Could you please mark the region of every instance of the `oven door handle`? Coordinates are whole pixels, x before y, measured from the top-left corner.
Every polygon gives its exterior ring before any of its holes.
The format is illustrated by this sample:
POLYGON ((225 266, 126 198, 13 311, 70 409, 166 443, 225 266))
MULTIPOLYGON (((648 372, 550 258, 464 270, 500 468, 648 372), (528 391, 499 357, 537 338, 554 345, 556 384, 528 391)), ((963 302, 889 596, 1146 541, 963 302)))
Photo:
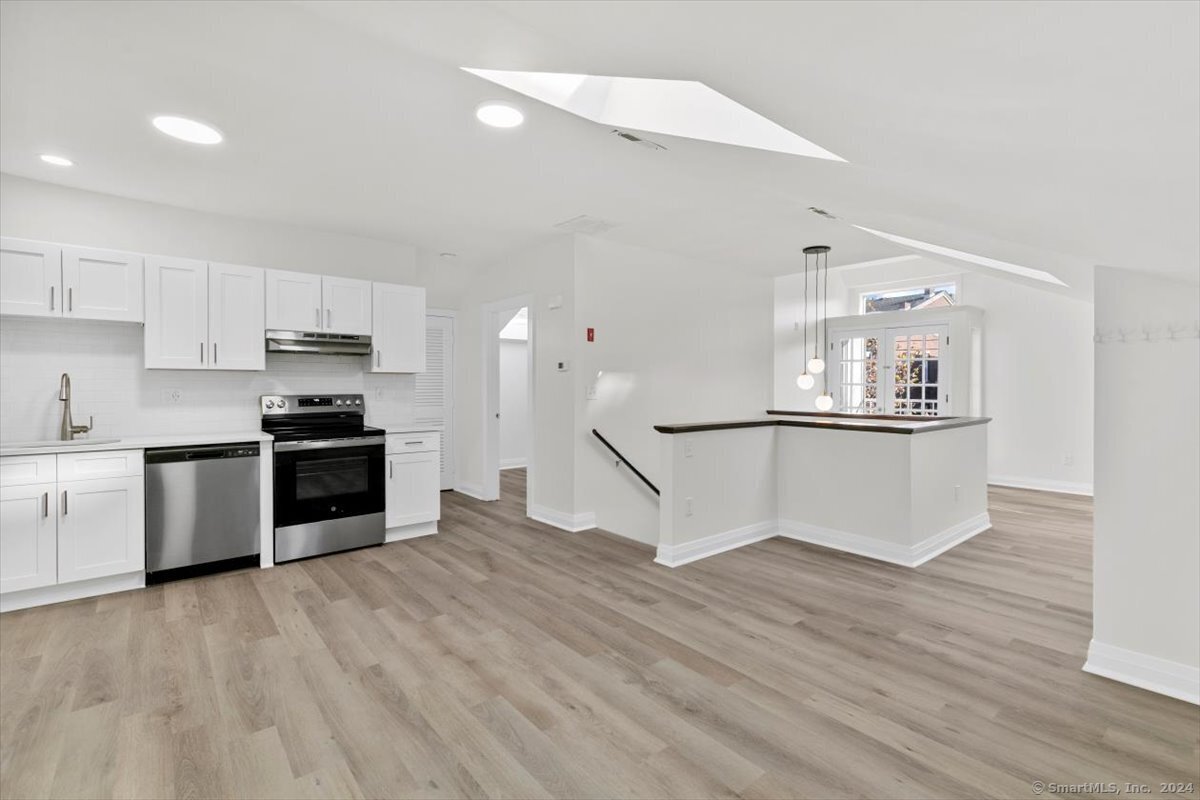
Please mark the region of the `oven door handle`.
POLYGON ((338 439, 275 443, 274 450, 278 452, 331 449, 374 446, 383 445, 385 441, 385 436, 375 436, 349 439, 338 439))

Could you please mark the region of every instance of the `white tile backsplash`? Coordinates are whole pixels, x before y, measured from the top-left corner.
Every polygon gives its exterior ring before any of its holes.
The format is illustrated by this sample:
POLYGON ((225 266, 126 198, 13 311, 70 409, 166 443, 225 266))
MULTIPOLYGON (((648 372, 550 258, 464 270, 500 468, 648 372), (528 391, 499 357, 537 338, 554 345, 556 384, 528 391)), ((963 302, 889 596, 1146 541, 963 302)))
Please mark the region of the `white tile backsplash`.
POLYGON ((72 409, 76 423, 85 423, 91 414, 95 419, 93 438, 187 432, 215 432, 258 429, 260 422, 258 399, 261 394, 363 393, 368 410, 368 422, 404 423, 413 419, 414 375, 378 375, 367 373, 367 357, 267 353, 265 372, 240 372, 213 370, 144 370, 141 324, 7 317, 0 319, 0 442, 57 438, 61 409, 58 397, 60 374, 69 372, 72 382, 72 409), (182 390, 182 402, 170 404, 165 395, 172 389, 182 390))

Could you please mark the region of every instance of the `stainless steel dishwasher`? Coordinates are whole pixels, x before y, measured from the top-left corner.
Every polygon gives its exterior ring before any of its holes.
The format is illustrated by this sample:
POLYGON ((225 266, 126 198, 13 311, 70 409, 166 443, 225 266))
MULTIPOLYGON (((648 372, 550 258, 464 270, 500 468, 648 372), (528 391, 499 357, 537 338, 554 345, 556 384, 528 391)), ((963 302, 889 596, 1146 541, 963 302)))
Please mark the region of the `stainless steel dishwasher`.
POLYGON ((150 449, 145 450, 146 502, 145 528, 147 584, 219 571, 258 565, 260 549, 260 460, 258 442, 185 447, 150 449))

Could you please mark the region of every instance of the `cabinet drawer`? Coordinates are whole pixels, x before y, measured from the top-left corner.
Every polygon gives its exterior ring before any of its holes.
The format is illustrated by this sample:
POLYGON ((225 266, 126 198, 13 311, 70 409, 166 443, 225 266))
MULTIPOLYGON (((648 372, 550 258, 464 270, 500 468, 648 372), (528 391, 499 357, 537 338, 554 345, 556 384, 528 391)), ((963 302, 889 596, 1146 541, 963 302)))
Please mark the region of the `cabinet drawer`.
POLYGON ((52 483, 56 481, 56 457, 52 454, 44 455, 10 456, 0 458, 0 486, 4 487, 29 485, 43 483, 52 483))
POLYGON ((420 452, 435 451, 440 449, 440 434, 436 433, 423 432, 407 434, 387 434, 386 439, 386 454, 409 452, 420 452))
POLYGON ((68 481, 118 477, 141 476, 143 472, 143 450, 114 450, 64 454, 57 455, 57 480, 61 482, 68 481))

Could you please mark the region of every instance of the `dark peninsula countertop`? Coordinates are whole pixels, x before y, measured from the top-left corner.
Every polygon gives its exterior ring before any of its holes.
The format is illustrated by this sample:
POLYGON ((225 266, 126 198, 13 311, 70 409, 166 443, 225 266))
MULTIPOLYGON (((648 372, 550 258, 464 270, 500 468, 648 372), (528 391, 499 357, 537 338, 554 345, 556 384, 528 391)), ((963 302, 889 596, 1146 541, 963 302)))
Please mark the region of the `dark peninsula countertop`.
POLYGON ((991 417, 925 417, 775 410, 767 410, 768 417, 756 419, 714 422, 656 425, 654 430, 666 434, 676 434, 753 427, 767 427, 772 426, 822 428, 897 434, 914 434, 987 424, 991 417))

